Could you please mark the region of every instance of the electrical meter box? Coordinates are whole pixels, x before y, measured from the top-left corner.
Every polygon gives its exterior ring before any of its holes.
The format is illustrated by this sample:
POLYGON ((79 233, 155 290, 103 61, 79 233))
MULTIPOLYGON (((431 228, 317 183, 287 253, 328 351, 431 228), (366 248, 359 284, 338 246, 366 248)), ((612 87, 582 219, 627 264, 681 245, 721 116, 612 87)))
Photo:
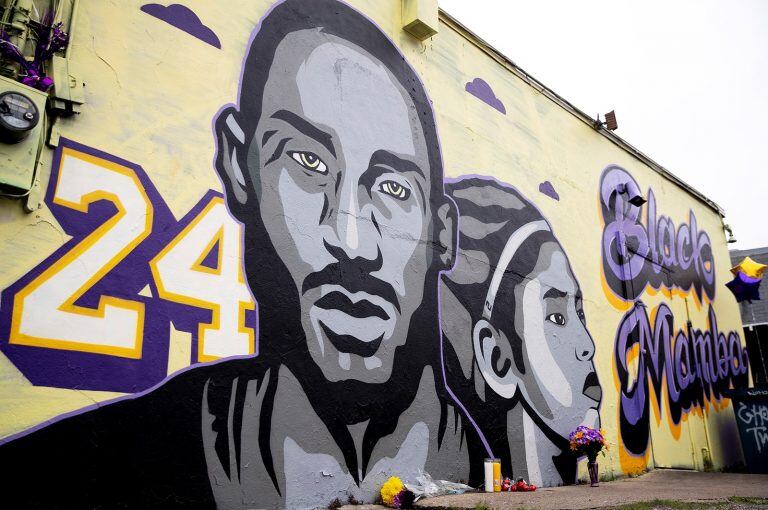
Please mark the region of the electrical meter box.
POLYGON ((0 188, 8 193, 21 194, 31 189, 42 140, 47 94, 17 82, 6 77, 0 76, 0 188))

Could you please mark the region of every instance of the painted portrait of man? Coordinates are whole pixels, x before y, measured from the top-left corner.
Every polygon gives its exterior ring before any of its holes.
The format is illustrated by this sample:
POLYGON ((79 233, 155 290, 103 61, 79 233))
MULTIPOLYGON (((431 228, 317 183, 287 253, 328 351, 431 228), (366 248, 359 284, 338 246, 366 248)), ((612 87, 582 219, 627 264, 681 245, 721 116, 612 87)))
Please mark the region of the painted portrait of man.
MULTIPOLYGON (((444 393, 439 354, 440 338, 437 293, 439 274, 453 266, 457 223, 456 208, 443 192, 443 167, 432 108, 419 77, 386 35, 365 16, 337 0, 286 0, 275 5, 253 33, 243 64, 238 101, 221 109, 214 118, 215 164, 231 215, 243 225, 243 266, 245 278, 258 306, 259 356, 225 360, 185 370, 149 392, 90 410, 11 440, 0 447, 0 463, 17 467, 8 483, 26 491, 25 467, 36 469, 35 485, 46 485, 56 497, 95 504, 116 502, 152 506, 183 504, 224 508, 308 508, 350 496, 370 502, 388 476, 412 477, 423 471, 450 479, 466 479, 468 460, 458 452, 462 437, 444 393)), ((55 497, 37 492, 42 500, 55 497)))
POLYGON ((444 276, 441 290, 444 337, 452 354, 447 357, 449 382, 481 426, 494 454, 502 460, 502 470, 526 478, 536 484, 555 485, 575 482, 577 460, 569 454, 567 435, 579 425, 599 426, 598 410, 602 393, 593 363, 595 345, 587 329, 581 290, 565 253, 548 223, 535 206, 512 187, 489 178, 469 177, 453 181, 445 187, 457 204, 461 217, 458 261, 454 271, 444 276))

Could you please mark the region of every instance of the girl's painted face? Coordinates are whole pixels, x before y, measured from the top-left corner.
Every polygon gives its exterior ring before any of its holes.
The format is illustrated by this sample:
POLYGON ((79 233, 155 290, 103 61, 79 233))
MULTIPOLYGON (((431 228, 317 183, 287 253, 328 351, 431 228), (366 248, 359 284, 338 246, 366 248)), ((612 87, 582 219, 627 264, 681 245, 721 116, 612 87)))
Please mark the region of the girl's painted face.
POLYGON ((601 398, 601 389, 595 372, 593 360, 595 346, 586 326, 582 295, 564 252, 556 242, 547 242, 541 246, 534 270, 514 289, 516 305, 514 325, 517 334, 522 340, 522 354, 525 371, 520 376, 520 390, 525 399, 549 428, 565 438, 577 425, 599 426, 598 408, 601 398))

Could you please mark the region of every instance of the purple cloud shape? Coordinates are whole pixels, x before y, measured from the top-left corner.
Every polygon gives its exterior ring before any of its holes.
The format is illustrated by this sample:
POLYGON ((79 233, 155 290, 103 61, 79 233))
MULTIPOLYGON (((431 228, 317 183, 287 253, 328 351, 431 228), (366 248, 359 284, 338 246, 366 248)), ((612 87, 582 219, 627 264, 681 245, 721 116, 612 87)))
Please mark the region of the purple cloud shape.
POLYGON ((465 90, 482 101, 494 108, 503 114, 506 114, 506 110, 504 105, 495 95, 489 84, 480 78, 475 78, 470 82, 466 83, 465 90))
POLYGON ((213 31, 202 23, 198 16, 193 11, 187 7, 179 4, 172 4, 167 7, 156 3, 152 3, 141 6, 140 10, 175 27, 212 46, 221 49, 221 44, 219 39, 213 31))
POLYGON ((538 189, 541 193, 559 202, 559 195, 554 188, 550 181, 545 181, 540 184, 538 189))

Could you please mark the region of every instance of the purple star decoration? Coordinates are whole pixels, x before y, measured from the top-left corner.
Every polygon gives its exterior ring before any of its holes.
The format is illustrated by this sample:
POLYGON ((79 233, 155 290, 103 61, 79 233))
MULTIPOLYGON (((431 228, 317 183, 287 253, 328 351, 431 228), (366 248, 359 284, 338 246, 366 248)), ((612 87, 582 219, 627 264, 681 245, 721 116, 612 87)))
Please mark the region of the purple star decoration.
POLYGON ((755 301, 761 299, 759 289, 762 278, 752 278, 740 271, 730 282, 725 285, 729 288, 736 298, 737 302, 748 301, 755 301))

